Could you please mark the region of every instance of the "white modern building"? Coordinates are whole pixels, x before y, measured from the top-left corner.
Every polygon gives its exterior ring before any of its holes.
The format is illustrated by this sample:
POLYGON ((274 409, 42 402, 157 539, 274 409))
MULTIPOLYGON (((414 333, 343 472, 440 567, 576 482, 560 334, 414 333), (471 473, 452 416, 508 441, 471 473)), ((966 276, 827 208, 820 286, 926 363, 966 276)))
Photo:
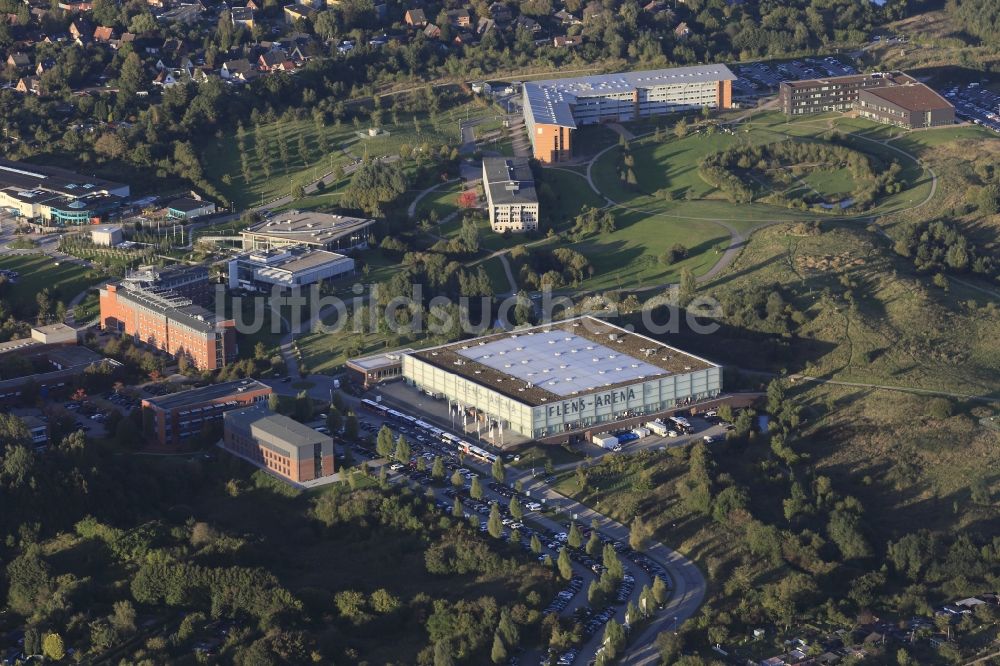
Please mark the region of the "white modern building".
POLYGON ((485 157, 483 161, 483 185, 487 200, 488 213, 491 227, 495 233, 536 231, 539 223, 539 204, 532 173, 526 158, 485 157))
POLYGON ((271 288, 275 286, 286 288, 301 287, 317 283, 343 275, 353 273, 356 264, 352 258, 337 253, 302 247, 283 247, 271 250, 260 250, 242 254, 229 261, 228 270, 228 282, 231 289, 259 290, 271 288))
POLYGON ((330 251, 348 251, 355 248, 362 249, 367 248, 371 225, 375 223, 374 219, 361 218, 308 211, 286 211, 278 214, 241 232, 242 245, 245 250, 267 250, 294 245, 300 245, 330 251))
POLYGON ((403 376, 406 382, 442 399, 492 426, 531 438, 542 438, 599 427, 605 429, 616 422, 661 413, 719 396, 722 389, 722 367, 645 336, 637 334, 594 317, 584 316, 556 323, 468 340, 403 354, 403 376))
POLYGON ((732 107, 731 83, 737 78, 724 64, 707 64, 667 69, 639 71, 527 82, 523 86, 523 114, 535 158, 544 163, 566 160, 572 156, 572 131, 583 125, 607 122, 626 122, 659 115, 703 108, 727 109, 732 107))
POLYGON ((95 245, 108 246, 114 246, 123 242, 124 238, 123 229, 119 226, 100 226, 91 229, 91 240, 95 245))

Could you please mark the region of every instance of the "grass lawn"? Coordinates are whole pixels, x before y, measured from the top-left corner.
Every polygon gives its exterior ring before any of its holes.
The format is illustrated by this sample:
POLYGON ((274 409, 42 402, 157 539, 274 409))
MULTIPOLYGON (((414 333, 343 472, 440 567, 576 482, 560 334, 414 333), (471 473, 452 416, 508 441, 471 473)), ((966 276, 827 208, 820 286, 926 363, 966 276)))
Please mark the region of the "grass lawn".
POLYGON ((569 246, 589 258, 596 274, 582 283, 580 288, 584 290, 598 290, 616 288, 628 288, 677 282, 682 268, 689 268, 696 276, 705 273, 716 263, 729 243, 729 233, 724 227, 709 221, 683 221, 638 212, 617 210, 615 214, 618 228, 613 232, 577 242, 569 246), (690 257, 676 264, 668 266, 661 263, 658 257, 678 242, 688 248, 690 257))
POLYGON ((856 183, 848 168, 844 167, 837 169, 819 169, 812 171, 799 180, 808 186, 811 191, 817 192, 827 201, 831 202, 849 195, 856 187, 856 183))
POLYGON ((596 193, 589 186, 583 176, 573 172, 557 168, 548 168, 543 171, 542 182, 551 187, 555 194, 555 205, 541 215, 549 217, 555 230, 559 231, 572 227, 572 219, 582 211, 585 206, 592 208, 600 208, 606 204, 603 198, 596 193))
POLYGON ((507 293, 511 288, 501 261, 499 257, 494 257, 484 262, 483 265, 486 271, 495 294, 507 293))
POLYGON ((521 469, 537 468, 538 473, 546 468, 547 463, 551 463, 553 467, 566 464, 578 463, 585 460, 584 456, 568 450, 560 446, 546 445, 534 445, 517 451, 519 460, 510 464, 521 469))
POLYGON ((466 189, 462 180, 442 185, 421 199, 416 207, 416 219, 429 219, 442 220, 449 215, 459 210, 458 201, 458 196, 466 189))
POLYGON ((103 281, 106 277, 95 271, 68 261, 56 262, 50 257, 41 254, 6 256, 0 257, 0 268, 19 271, 19 278, 16 284, 7 284, 0 293, 10 305, 17 318, 33 321, 37 312, 37 294, 47 288, 53 306, 60 301, 67 304, 79 293, 103 281))
POLYGON ((245 152, 250 178, 244 181, 236 128, 204 146, 202 156, 206 175, 239 208, 266 202, 290 193, 296 185, 304 185, 333 170, 337 164, 344 165, 368 155, 373 156, 398 154, 403 143, 415 147, 428 144, 433 151, 443 144, 456 145, 461 140, 458 132, 459 120, 496 115, 495 110, 469 102, 439 112, 433 119, 427 114, 398 113, 395 124, 389 111, 383 114, 382 127, 388 133, 375 137, 360 138, 359 132, 367 128, 367 123, 362 123, 356 128, 352 122, 320 126, 311 118, 274 121, 257 126, 245 125, 245 152), (271 173, 267 175, 258 156, 258 145, 262 146, 259 153, 270 163, 271 173), (283 161, 278 146, 282 143, 287 146, 287 161, 283 161))

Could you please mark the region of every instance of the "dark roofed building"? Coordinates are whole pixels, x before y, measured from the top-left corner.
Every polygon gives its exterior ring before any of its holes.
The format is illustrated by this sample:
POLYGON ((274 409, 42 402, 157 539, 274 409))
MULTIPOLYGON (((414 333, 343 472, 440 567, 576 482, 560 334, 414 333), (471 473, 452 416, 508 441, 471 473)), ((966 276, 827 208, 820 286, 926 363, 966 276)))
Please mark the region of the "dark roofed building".
POLYGON ((313 481, 334 474, 334 454, 332 438, 283 415, 271 412, 265 404, 257 404, 250 407, 224 412, 224 448, 254 464, 297 484, 313 481))
POLYGON ((163 446, 173 447, 180 446, 185 441, 198 436, 218 423, 227 411, 267 401, 272 391, 271 387, 253 379, 242 379, 178 392, 148 399, 142 400, 144 433, 150 442, 163 446))
POLYGON ((952 125, 955 121, 955 107, 931 88, 921 83, 912 83, 904 85, 867 89, 860 91, 856 107, 860 116, 881 123, 896 125, 910 129, 952 125))
POLYGON ((483 186, 486 193, 491 229, 497 233, 534 231, 538 228, 539 212, 539 204, 532 171, 526 158, 484 157, 483 162, 483 186))

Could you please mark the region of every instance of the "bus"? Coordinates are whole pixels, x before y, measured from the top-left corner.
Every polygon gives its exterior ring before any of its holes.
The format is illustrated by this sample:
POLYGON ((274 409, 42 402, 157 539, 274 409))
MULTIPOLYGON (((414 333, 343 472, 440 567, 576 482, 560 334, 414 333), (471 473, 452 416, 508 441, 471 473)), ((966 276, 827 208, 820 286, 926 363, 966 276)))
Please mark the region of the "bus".
POLYGON ((461 452, 471 456, 482 462, 491 464, 496 461, 497 456, 477 446, 471 444, 460 439, 458 447, 461 452))
POLYGON ((459 438, 451 434, 443 431, 440 435, 441 442, 447 444, 456 445, 460 442, 459 438))

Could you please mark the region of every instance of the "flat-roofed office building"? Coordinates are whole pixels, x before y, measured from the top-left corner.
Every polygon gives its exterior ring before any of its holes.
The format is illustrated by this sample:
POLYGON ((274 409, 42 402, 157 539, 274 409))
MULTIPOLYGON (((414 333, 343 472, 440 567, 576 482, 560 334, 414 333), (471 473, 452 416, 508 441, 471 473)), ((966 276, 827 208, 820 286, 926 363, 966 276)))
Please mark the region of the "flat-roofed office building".
POLYGON ((605 429, 617 422, 661 413, 717 397, 723 388, 721 366, 644 336, 592 317, 586 316, 555 323, 473 339, 403 354, 403 376, 409 384, 451 402, 482 421, 529 438, 542 438, 598 427, 605 429))
POLYGON ((950 125, 955 122, 955 107, 939 94, 924 84, 916 83, 861 91, 856 107, 860 116, 876 122, 895 125, 909 129, 936 127, 950 125))
POLYGON ((539 204, 532 172, 526 158, 484 157, 483 162, 483 185, 486 195, 491 230, 498 233, 509 232, 523 232, 537 230, 539 222, 539 204))
POLYGON ((244 379, 201 387, 142 400, 144 430, 149 442, 166 447, 181 447, 184 441, 202 434, 206 429, 219 422, 227 411, 265 402, 273 391, 270 386, 252 379, 244 379))
POLYGON ((225 413, 223 443, 225 449, 296 484, 311 481, 334 474, 334 447, 332 438, 298 422, 286 416, 271 412, 266 405, 261 404, 225 413))
POLYGON ((266 251, 262 250, 245 253, 230 260, 228 266, 229 288, 234 289, 259 290, 275 287, 292 288, 315 284, 354 272, 356 262, 350 257, 336 253, 304 247, 289 246, 266 251))
POLYGON ((280 213, 241 232, 243 250, 267 250, 294 245, 299 245, 323 250, 344 252, 357 248, 362 249, 367 247, 370 229, 376 220, 307 211, 289 211, 280 213))
POLYGON ((872 73, 781 82, 779 86, 779 101, 784 114, 791 116, 835 111, 844 112, 854 108, 862 90, 914 83, 915 79, 901 72, 878 72, 872 73))
POLYGON ((732 107, 732 82, 737 78, 725 65, 711 64, 684 67, 527 82, 523 84, 523 114, 535 158, 544 163, 563 161, 572 157, 572 133, 578 126, 606 122, 624 122, 682 111, 707 108, 727 109, 732 107))

